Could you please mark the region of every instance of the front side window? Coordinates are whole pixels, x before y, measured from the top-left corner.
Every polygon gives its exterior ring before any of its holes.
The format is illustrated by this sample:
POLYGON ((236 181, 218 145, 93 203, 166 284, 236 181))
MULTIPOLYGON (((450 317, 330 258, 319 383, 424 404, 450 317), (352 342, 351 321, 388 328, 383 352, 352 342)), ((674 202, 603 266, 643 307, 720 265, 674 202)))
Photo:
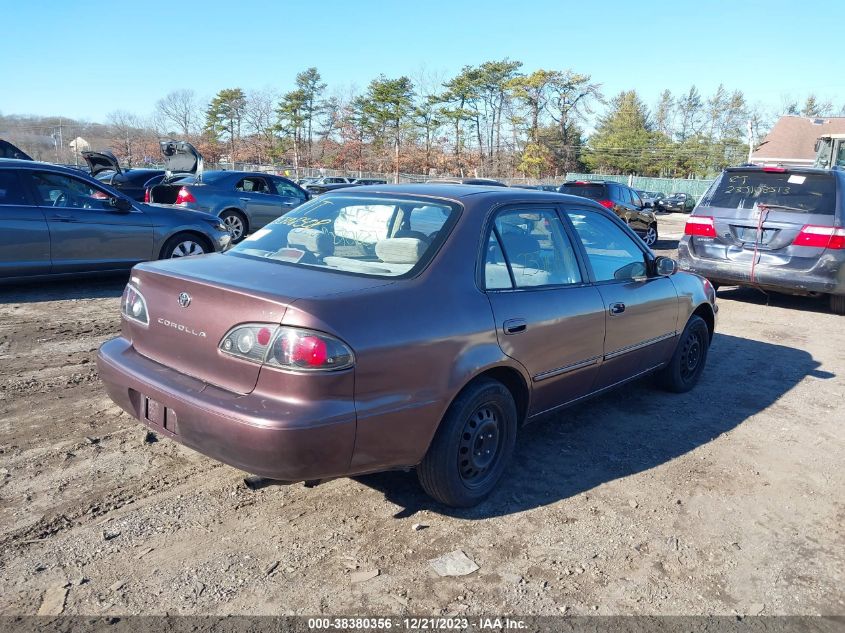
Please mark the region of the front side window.
POLYGON ((280 178, 273 178, 272 182, 278 195, 287 197, 296 198, 301 200, 305 200, 305 195, 300 189, 289 182, 280 178))
POLYGON ((631 197, 633 205, 638 208, 642 208, 643 204, 642 200, 637 191, 631 190, 631 197))
POLYGON ((34 172, 31 177, 39 205, 57 207, 91 209, 102 209, 106 206, 106 202, 111 196, 85 181, 62 174, 43 172, 34 172))
POLYGON ((596 212, 577 210, 578 211, 566 211, 583 244, 597 281, 627 280, 646 276, 645 254, 625 231, 610 219, 596 212))
POLYGON ((22 187, 15 172, 10 169, 5 171, 0 171, 0 205, 23 205, 27 204, 25 195, 22 187))
POLYGON ((574 284, 582 281, 575 252, 559 218, 554 210, 537 210, 516 209, 500 212, 496 218, 486 254, 485 273, 488 289, 498 289, 511 287, 528 288, 574 284), (510 277, 508 285, 502 285, 505 277, 503 271, 510 277))
POLYGON ((411 274, 425 265, 441 243, 458 214, 457 208, 450 204, 403 197, 347 196, 332 195, 307 202, 255 232, 228 252, 233 255, 253 257, 284 263, 366 275, 395 277, 411 274))

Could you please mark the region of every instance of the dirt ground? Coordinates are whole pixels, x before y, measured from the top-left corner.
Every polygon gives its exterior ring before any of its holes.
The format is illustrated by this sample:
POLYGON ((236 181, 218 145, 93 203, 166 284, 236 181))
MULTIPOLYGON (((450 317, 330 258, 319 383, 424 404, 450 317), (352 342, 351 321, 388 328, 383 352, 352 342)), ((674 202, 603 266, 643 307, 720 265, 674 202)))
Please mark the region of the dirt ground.
MULTIPOLYGON (((753 290, 721 289, 718 331, 701 385, 687 395, 669 395, 643 381, 527 427, 519 439, 515 460, 496 494, 480 508, 454 513, 429 502, 409 472, 336 480, 312 489, 300 485, 246 488, 242 473, 165 440, 145 444, 143 428, 108 400, 97 377, 94 355, 99 345, 119 331, 118 304, 125 279, 0 288, 0 614, 293 614, 844 614, 845 600, 845 319, 826 313, 825 301, 765 296, 753 290), (438 577, 427 561, 459 548, 480 567, 464 577, 438 577)), ((683 226, 682 216, 661 216, 661 251, 671 255, 683 226)))

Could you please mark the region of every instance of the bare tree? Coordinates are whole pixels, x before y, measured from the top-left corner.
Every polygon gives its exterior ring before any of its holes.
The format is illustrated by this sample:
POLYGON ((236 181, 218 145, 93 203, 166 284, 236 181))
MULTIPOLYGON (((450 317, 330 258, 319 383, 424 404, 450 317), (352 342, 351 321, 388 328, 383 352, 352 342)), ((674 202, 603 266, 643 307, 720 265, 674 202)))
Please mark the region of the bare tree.
POLYGON ((144 126, 141 120, 136 115, 126 111, 118 110, 107 115, 107 120, 112 130, 112 145, 120 159, 121 157, 129 168, 133 166, 133 160, 137 159, 144 137, 144 126))
POLYGON ((156 117, 164 131, 176 131, 184 136, 188 136, 197 133, 201 119, 201 108, 193 90, 184 89, 171 92, 157 102, 155 108, 156 117))

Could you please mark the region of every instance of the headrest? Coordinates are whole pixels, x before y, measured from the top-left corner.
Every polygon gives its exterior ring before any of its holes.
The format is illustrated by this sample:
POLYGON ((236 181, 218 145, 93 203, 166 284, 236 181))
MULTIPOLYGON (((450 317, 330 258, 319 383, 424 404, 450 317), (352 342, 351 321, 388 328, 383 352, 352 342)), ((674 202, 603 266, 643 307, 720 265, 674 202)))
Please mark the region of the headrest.
POLYGON ((308 251, 322 256, 331 255, 334 251, 334 246, 333 239, 331 235, 315 229, 296 228, 289 230, 287 241, 290 246, 298 246, 308 251))
POLYGON ((426 243, 420 239, 408 237, 396 238, 384 239, 377 242, 375 248, 376 254, 384 263, 409 264, 416 264, 422 256, 427 247, 426 243))

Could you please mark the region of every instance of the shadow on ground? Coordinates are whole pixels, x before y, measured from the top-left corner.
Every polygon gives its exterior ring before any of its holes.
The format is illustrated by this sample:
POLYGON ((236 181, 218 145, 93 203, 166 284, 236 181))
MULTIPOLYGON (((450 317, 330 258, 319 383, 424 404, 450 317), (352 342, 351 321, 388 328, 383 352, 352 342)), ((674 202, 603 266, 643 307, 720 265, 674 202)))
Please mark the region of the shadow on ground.
POLYGON ((689 393, 678 395, 657 391, 649 378, 635 382, 619 390, 580 404, 524 428, 520 435, 513 461, 493 495, 480 506, 467 510, 454 510, 437 504, 428 498, 417 483, 415 473, 392 472, 358 477, 359 481, 383 492, 388 500, 403 507, 395 518, 407 517, 423 509, 468 519, 480 519, 519 512, 551 504, 597 487, 603 483, 657 467, 701 446, 743 423, 750 417, 766 409, 808 376, 825 379, 832 378, 834 374, 818 371, 819 363, 807 352, 793 348, 721 334, 717 334, 712 345, 707 367, 699 385, 689 393))
POLYGON ((719 289, 717 295, 719 300, 741 301, 745 303, 805 311, 810 312, 830 314, 828 296, 816 297, 801 296, 767 292, 751 287, 723 287, 719 289))
POLYGON ((109 273, 99 277, 89 277, 82 279, 73 279, 54 281, 28 281, 13 285, 0 286, 0 304, 21 303, 35 303, 40 302, 120 297, 128 279, 128 273, 109 273))

